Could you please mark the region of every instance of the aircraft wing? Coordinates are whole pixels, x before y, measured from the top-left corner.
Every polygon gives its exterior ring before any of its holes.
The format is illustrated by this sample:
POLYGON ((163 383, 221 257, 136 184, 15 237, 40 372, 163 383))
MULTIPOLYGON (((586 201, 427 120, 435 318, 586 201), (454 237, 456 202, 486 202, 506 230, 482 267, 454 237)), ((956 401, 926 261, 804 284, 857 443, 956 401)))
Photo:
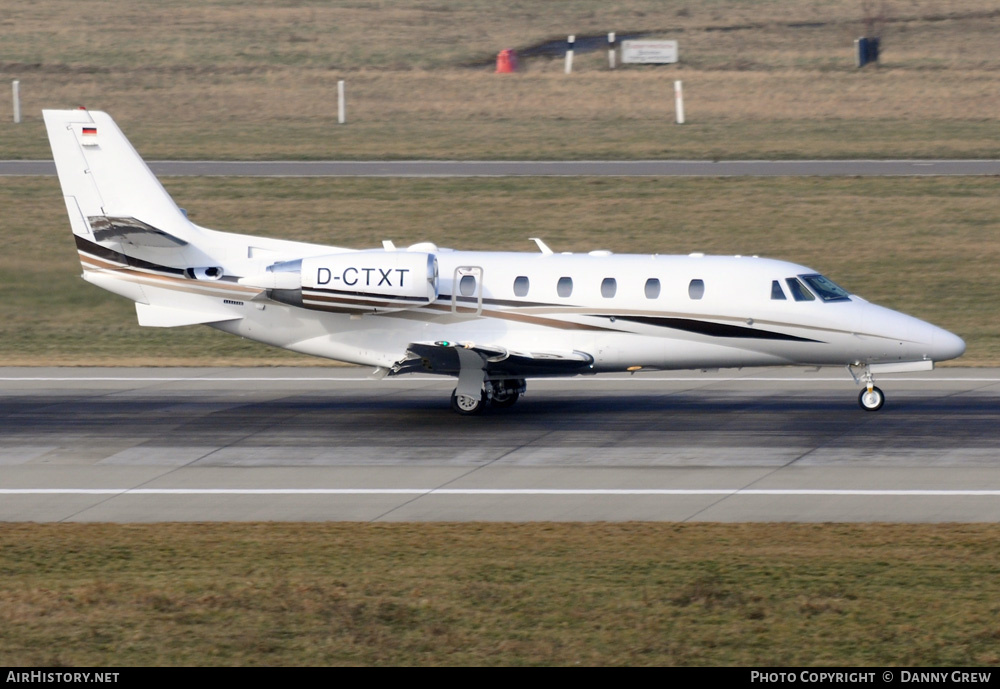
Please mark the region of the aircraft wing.
POLYGON ((568 375, 584 372, 594 361, 594 357, 587 353, 579 351, 515 351, 501 346, 476 344, 465 342, 438 341, 434 342, 417 342, 408 344, 406 356, 395 364, 388 375, 419 372, 452 375, 459 375, 463 367, 468 369, 473 367, 483 371, 491 378, 503 377, 520 378, 535 376, 568 375))

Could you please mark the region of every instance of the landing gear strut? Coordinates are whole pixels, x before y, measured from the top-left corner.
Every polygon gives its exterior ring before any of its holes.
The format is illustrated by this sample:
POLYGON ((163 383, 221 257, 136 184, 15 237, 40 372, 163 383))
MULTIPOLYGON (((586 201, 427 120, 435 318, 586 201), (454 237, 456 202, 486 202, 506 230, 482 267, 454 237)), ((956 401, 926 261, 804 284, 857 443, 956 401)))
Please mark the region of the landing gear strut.
POLYGON ((882 390, 874 385, 874 376, 871 371, 869 366, 865 366, 864 371, 860 378, 854 373, 853 367, 849 366, 848 369, 856 382, 861 383, 865 385, 865 389, 861 391, 858 398, 859 404, 864 411, 877 411, 881 409, 885 400, 885 396, 882 390))

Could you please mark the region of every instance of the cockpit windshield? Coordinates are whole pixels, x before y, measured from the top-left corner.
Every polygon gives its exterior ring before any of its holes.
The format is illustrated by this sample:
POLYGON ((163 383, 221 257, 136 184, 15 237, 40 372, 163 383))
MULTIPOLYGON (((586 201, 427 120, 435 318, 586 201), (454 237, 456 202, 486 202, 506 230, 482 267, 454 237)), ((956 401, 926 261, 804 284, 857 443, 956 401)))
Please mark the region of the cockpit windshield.
POLYGON ((850 301, 849 293, 845 290, 822 275, 818 274, 798 275, 798 277, 802 280, 825 302, 846 301, 850 301))

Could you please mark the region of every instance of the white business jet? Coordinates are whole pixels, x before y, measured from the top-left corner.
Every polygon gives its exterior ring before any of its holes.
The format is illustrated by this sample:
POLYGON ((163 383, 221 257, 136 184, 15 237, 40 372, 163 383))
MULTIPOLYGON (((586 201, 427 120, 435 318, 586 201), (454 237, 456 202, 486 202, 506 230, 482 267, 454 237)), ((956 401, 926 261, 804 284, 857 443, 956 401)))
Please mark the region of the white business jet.
POLYGON ((869 303, 811 269, 788 262, 755 257, 636 255, 554 253, 539 238, 532 253, 460 251, 423 243, 400 249, 387 240, 380 249, 359 250, 214 231, 192 223, 176 205, 107 113, 79 110, 45 110, 44 117, 85 280, 134 301, 140 326, 169 327, 199 324, 293 351, 374 367, 377 377, 417 372, 458 377, 451 408, 465 416, 516 403, 529 378, 620 372, 765 366, 845 366, 860 385, 860 407, 871 412, 882 408, 885 394, 874 385, 876 373, 932 370, 934 362, 957 358, 966 347, 958 336, 910 316, 869 303))

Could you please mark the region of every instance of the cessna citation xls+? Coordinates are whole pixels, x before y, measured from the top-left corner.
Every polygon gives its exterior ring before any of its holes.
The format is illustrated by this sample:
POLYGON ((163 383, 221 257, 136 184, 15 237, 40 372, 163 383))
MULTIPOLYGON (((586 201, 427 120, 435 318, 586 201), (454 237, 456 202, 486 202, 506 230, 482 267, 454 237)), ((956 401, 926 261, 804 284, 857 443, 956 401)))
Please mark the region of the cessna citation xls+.
POLYGON ((966 346, 959 337, 918 319, 869 303, 805 266, 758 257, 619 255, 598 251, 587 254, 556 254, 540 240, 532 253, 457 251, 423 243, 400 249, 387 240, 381 249, 359 250, 214 231, 193 224, 169 196, 107 113, 81 110, 45 110, 44 118, 85 280, 134 301, 140 326, 166 327, 202 324, 236 335, 299 352, 373 367, 380 377, 416 372, 458 377, 451 407, 461 414, 478 414, 487 404, 503 408, 515 403, 531 378, 612 372, 764 366, 846 366, 863 388, 858 399, 865 410, 881 409, 885 396, 874 384, 875 373, 932 370, 933 362, 960 357, 966 346))

